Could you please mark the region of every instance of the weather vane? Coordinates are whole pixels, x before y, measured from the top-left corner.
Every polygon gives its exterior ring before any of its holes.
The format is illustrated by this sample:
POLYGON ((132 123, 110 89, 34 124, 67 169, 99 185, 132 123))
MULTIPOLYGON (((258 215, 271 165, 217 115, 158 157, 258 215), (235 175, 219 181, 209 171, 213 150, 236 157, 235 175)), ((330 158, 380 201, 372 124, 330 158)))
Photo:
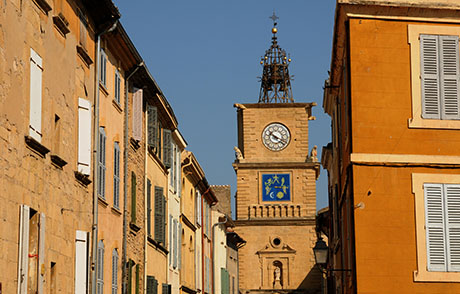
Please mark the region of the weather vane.
POLYGON ((273 13, 269 18, 273 20, 273 26, 272 31, 273 35, 272 39, 272 43, 269 49, 265 53, 260 62, 263 66, 263 73, 260 79, 261 83, 259 98, 259 103, 283 103, 294 102, 291 86, 291 77, 289 74, 288 67, 291 59, 286 56, 285 50, 281 49, 277 42, 277 22, 275 21, 279 19, 274 10, 273 13))

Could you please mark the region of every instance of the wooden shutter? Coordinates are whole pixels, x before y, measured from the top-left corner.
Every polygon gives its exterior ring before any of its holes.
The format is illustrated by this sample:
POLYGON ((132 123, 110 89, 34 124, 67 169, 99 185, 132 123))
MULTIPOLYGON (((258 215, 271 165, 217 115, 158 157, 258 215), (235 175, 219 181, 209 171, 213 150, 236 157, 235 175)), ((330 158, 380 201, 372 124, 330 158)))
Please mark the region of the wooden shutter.
POLYGON ((427 262, 429 271, 447 271, 447 266, 445 243, 444 216, 443 211, 444 204, 443 197, 443 189, 441 184, 424 184, 425 202, 426 235, 427 251, 427 262))
POLYGON ((116 249, 115 248, 112 252, 112 294, 117 294, 118 286, 118 253, 116 249))
POLYGON ((98 243, 97 256, 97 294, 103 294, 104 276, 103 272, 104 270, 104 244, 101 239, 98 243))
POLYGON ((113 189, 114 205, 115 208, 119 208, 119 201, 120 181, 120 175, 119 177, 120 171, 120 148, 118 142, 114 142, 114 175, 113 182, 114 180, 114 185, 113 189))
POLYGON ((43 291, 44 287, 45 279, 44 271, 42 273, 42 269, 44 270, 45 266, 45 244, 46 222, 46 218, 44 213, 40 213, 39 232, 39 240, 38 255, 39 253, 38 262, 38 293, 44 293, 43 291))
POLYGON ((441 102, 442 108, 441 119, 460 119, 459 110, 459 88, 458 90, 459 82, 459 40, 458 36, 441 36, 439 38, 439 45, 441 54, 440 57, 441 83, 441 102))
POLYGON ((159 242, 164 244, 164 234, 165 236, 164 227, 164 211, 165 213, 164 205, 163 188, 161 187, 155 186, 155 222, 154 226, 155 232, 154 231, 155 239, 155 240, 159 242))
POLYGON ((169 294, 170 292, 170 285, 168 284, 163 283, 162 286, 162 294, 169 294))
POLYGON ((148 128, 148 143, 149 147, 154 148, 156 148, 157 128, 158 128, 157 123, 158 120, 157 107, 153 106, 154 105, 147 104, 148 128))
POLYGON ((168 224, 169 232, 169 241, 168 239, 169 245, 169 265, 172 265, 173 245, 173 220, 172 215, 169 215, 169 220, 168 224))
POLYGON ((86 294, 87 287, 88 259, 88 234, 87 232, 76 230, 76 239, 75 244, 76 248, 75 253, 75 294, 86 294))
POLYGON ((142 119, 143 97, 143 90, 141 89, 136 89, 133 95, 133 126, 132 135, 135 140, 140 141, 142 140, 142 119))
POLYGON ((18 294, 27 294, 28 276, 28 266, 29 260, 28 256, 29 250, 29 225, 30 211, 30 207, 26 205, 21 205, 20 210, 20 228, 19 241, 18 276, 18 294))
POLYGON ((134 223, 136 222, 136 188, 137 190, 136 183, 136 176, 134 172, 132 172, 131 175, 131 222, 134 223))
POLYGON ((445 185, 445 190, 446 201, 445 210, 446 232, 446 239, 447 249, 448 263, 447 270, 450 271, 460 272, 460 185, 445 185))
POLYGON ((158 282, 155 278, 154 276, 147 276, 147 294, 157 294, 158 282))
POLYGON ((181 269, 182 263, 182 240, 182 225, 183 224, 179 223, 178 234, 178 269, 181 269))
POLYGON ((174 226, 173 224, 173 268, 176 268, 177 266, 177 221, 175 218, 173 221, 174 226))
POLYGON ((439 46, 438 37, 434 35, 420 35, 421 70, 422 100, 422 118, 440 119, 440 109, 441 105, 440 96, 439 63, 439 46))
POLYGON ((78 112, 79 110, 78 123, 78 166, 77 168, 79 172, 86 175, 90 175, 91 153, 91 103, 85 99, 79 98, 79 105, 78 112))
POLYGON ((229 283, 229 276, 228 272, 225 268, 221 268, 221 293, 224 294, 228 294, 230 293, 229 288, 230 284, 229 283))
POLYGON ((127 285, 128 290, 128 294, 132 294, 132 268, 134 264, 134 261, 130 259, 128 262, 127 266, 128 268, 128 287, 127 285))
POLYGON ((100 81, 105 87, 106 85, 106 67, 107 59, 105 51, 101 47, 100 58, 100 81))
POLYGON ((98 163, 98 193, 104 200, 105 198, 105 179, 106 165, 105 161, 106 157, 106 136, 105 131, 103 127, 100 127, 99 130, 98 163))
POLYGON ((163 143, 163 159, 164 165, 168 168, 170 168, 172 165, 172 158, 173 154, 172 149, 172 137, 171 130, 164 129, 163 134, 164 138, 163 143))
POLYGON ((120 74, 118 70, 119 69, 116 69, 115 74, 115 93, 114 97, 116 102, 119 104, 120 104, 120 74))
POLYGON ((140 268, 139 264, 136 264, 135 270, 136 272, 135 271, 136 279, 136 284, 135 293, 138 294, 139 294, 140 286, 139 288, 140 284, 139 286, 140 278, 140 268))
POLYGON ((30 116, 29 135, 33 138, 39 142, 41 142, 42 132, 41 133, 42 105, 42 76, 43 70, 41 57, 32 49, 30 49, 30 112, 30 116))
POLYGON ((151 236, 151 183, 149 179, 147 179, 147 235, 150 236, 151 236))

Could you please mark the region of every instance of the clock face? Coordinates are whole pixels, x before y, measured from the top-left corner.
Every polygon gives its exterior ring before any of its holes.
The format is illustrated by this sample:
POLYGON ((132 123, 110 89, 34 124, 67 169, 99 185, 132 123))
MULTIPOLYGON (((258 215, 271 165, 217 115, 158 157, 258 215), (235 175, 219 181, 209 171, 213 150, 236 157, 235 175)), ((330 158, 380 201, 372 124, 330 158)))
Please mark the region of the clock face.
POLYGON ((289 131, 287 127, 279 123, 272 123, 266 126, 262 133, 262 141, 265 146, 269 149, 273 151, 278 151, 282 150, 287 147, 290 141, 290 135, 289 131))

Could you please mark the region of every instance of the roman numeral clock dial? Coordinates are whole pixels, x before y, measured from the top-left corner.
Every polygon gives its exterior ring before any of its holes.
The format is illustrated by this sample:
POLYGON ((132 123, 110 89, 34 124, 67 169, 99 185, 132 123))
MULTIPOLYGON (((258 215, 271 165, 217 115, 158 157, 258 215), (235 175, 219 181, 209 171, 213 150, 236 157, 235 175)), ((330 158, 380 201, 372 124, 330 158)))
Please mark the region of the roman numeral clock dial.
POLYGON ((275 151, 280 151, 286 148, 290 141, 290 133, 287 127, 280 123, 272 123, 265 127, 262 133, 262 141, 265 147, 266 147, 270 150, 275 151))

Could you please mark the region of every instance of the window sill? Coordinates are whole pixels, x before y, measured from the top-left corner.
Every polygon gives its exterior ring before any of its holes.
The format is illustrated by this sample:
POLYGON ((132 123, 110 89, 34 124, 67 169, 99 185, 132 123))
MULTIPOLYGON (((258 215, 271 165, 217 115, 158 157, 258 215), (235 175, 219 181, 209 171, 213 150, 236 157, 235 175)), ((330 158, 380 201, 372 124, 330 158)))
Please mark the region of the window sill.
POLYGON ((59 168, 61 169, 68 163, 58 155, 56 154, 51 154, 51 159, 52 163, 58 167, 59 168))
POLYGON ((165 174, 167 174, 168 170, 168 169, 163 163, 159 157, 156 153, 154 148, 149 146, 148 149, 149 154, 151 155, 154 160, 156 160, 159 165, 162 169, 165 174))
POLYGON ((33 151, 38 152, 44 159, 46 155, 46 154, 50 152, 50 150, 39 142, 30 136, 25 136, 25 141, 28 147, 30 147, 33 151))
POLYGON ((99 83, 99 87, 102 92, 106 97, 107 95, 108 97, 109 93, 105 85, 100 81, 99 83))
POLYGON ((109 206, 108 205, 108 202, 103 198, 99 195, 98 196, 98 202, 99 202, 105 207, 109 206))
POLYGON ((114 99, 113 98, 112 103, 113 105, 119 113, 122 113, 123 111, 120 104, 114 99))
POLYGON ((408 127, 411 128, 421 128, 440 129, 460 129, 460 120, 446 120, 428 119, 416 118, 412 118, 408 120, 408 127))
POLYGON ((89 178, 89 175, 83 174, 78 171, 74 171, 75 177, 79 183, 80 183, 86 187, 92 182, 89 178))
POLYGON ((414 271, 414 282, 448 282, 450 283, 455 282, 460 283, 460 272, 429 272, 425 270, 422 270, 418 271, 414 271))
POLYGON ((136 150, 140 148, 140 142, 134 139, 135 138, 130 138, 130 145, 134 148, 132 149, 136 150))
POLYGON ((53 22, 56 28, 64 37, 70 32, 69 25, 68 21, 66 19, 61 12, 57 15, 53 16, 53 22))
POLYGON ((121 215, 122 213, 120 209, 115 207, 111 207, 112 212, 117 215, 121 215))
POLYGON ((47 0, 34 0, 35 3, 46 15, 52 8, 49 4, 47 0))
POLYGON ((149 236, 148 235, 147 239, 149 243, 150 244, 154 246, 155 248, 160 250, 166 254, 170 253, 169 252, 163 245, 162 243, 158 242, 149 236))
POLYGON ((135 224, 136 223, 130 222, 129 226, 131 230, 137 233, 140 229, 140 227, 135 224))
POLYGON ((88 68, 93 62, 93 61, 89 55, 87 51, 83 46, 79 45, 76 46, 77 52, 80 57, 84 62, 88 68))

